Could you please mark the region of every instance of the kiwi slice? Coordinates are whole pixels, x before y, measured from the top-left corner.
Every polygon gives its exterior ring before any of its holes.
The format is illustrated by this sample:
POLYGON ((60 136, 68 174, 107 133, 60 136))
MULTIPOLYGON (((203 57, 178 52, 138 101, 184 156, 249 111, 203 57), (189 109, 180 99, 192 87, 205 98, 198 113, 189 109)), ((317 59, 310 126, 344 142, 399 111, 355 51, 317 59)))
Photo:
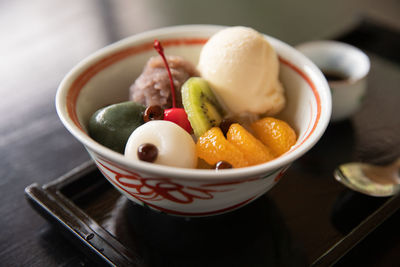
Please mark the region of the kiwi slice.
POLYGON ((191 77, 183 84, 181 89, 182 95, 182 102, 195 135, 197 138, 204 134, 208 130, 214 126, 218 126, 222 119, 224 114, 224 112, 222 108, 208 84, 207 81, 199 77, 191 77))

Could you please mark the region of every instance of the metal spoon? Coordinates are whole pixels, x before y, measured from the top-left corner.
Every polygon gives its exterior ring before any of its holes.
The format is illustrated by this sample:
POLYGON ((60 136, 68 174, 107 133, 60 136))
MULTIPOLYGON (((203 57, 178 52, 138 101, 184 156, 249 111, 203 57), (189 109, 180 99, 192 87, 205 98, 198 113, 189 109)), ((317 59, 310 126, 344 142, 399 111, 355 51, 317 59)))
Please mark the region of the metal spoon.
POLYGON ((335 179, 353 190, 372 196, 385 197, 394 195, 400 192, 400 158, 399 158, 388 166, 377 166, 364 163, 356 163, 356 162, 344 164, 335 169, 334 174, 335 179))

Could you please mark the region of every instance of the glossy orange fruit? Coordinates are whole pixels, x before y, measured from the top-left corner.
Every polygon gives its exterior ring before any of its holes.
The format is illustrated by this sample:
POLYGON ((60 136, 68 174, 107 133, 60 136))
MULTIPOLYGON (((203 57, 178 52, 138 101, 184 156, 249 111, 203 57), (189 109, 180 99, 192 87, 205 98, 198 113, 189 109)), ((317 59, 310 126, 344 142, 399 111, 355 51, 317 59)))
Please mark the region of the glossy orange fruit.
POLYGON ((231 164, 234 168, 238 168, 248 166, 248 162, 245 157, 243 153, 234 145, 228 142, 224 135, 219 127, 213 127, 202 135, 199 138, 196 144, 197 156, 207 162, 208 164, 213 165, 220 161, 225 161, 231 164))
POLYGON ((272 160, 274 157, 272 153, 261 141, 256 138, 242 126, 240 124, 234 123, 230 127, 227 133, 227 140, 232 144, 236 146, 244 155, 248 162, 249 166, 263 163, 272 160))
POLYGON ((254 135, 269 148, 273 152, 276 157, 281 155, 289 150, 296 142, 297 137, 295 131, 291 128, 289 124, 284 121, 274 118, 270 117, 266 117, 259 120, 251 124, 251 127, 254 132, 254 135))

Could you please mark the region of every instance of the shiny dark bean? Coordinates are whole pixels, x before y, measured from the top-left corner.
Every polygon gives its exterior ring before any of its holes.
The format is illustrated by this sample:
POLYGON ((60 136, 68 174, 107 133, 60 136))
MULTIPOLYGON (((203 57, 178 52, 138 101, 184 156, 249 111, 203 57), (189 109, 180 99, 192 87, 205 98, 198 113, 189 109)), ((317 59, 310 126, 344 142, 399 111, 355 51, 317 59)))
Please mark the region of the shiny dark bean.
POLYGON ((161 106, 155 105, 145 108, 147 109, 144 112, 143 118, 144 122, 147 122, 153 120, 163 120, 164 118, 164 111, 161 106))
POLYGON ((154 162, 157 158, 158 154, 158 150, 156 146, 152 144, 148 143, 147 143, 140 145, 138 148, 137 154, 139 159, 143 161, 150 162, 154 162))
POLYGON ((225 161, 220 161, 215 164, 215 169, 217 170, 226 169, 230 169, 234 167, 229 163, 225 161))

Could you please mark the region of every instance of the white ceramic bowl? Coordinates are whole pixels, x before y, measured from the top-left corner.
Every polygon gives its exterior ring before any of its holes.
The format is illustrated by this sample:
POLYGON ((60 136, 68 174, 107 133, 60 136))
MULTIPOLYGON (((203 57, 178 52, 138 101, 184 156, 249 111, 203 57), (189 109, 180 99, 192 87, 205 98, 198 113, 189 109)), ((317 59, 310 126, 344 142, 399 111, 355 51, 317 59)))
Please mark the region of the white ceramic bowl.
POLYGON ((141 72, 149 57, 156 54, 153 48, 153 42, 156 37, 162 42, 166 54, 182 56, 196 64, 202 46, 212 34, 223 28, 223 26, 205 25, 187 25, 159 29, 132 36, 102 49, 85 59, 69 72, 59 86, 56 98, 56 106, 59 117, 65 126, 85 147, 101 172, 120 192, 133 201, 159 211, 182 216, 208 216, 233 210, 249 203, 265 193, 275 185, 293 161, 302 156, 319 140, 326 128, 331 115, 331 95, 326 81, 319 69, 303 55, 288 45, 269 36, 265 36, 275 48, 280 57, 280 79, 286 89, 287 105, 279 117, 285 120, 296 130, 298 137, 296 144, 285 154, 269 162, 256 166, 221 171, 178 168, 158 165, 139 161, 132 161, 94 141, 87 133, 88 120, 95 111, 103 106, 128 100, 129 87, 141 72))

